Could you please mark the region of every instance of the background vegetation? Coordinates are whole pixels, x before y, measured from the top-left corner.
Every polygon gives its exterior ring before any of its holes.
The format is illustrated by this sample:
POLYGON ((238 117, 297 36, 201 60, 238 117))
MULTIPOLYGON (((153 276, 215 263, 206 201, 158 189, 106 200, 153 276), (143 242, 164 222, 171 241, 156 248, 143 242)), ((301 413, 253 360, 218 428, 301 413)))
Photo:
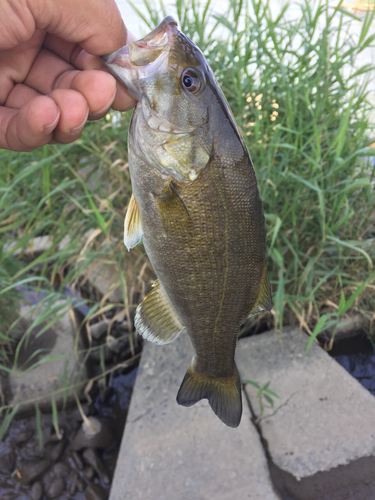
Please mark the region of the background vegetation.
MULTIPOLYGON (((280 329, 286 324, 299 323, 314 337, 327 326, 337 326, 345 313, 356 308, 367 318, 368 334, 374 333, 375 285, 373 266, 375 250, 375 150, 368 147, 374 138, 368 118, 367 85, 371 68, 354 66, 357 56, 367 47, 374 46, 374 35, 368 34, 375 15, 369 11, 362 20, 362 31, 357 41, 351 36, 349 25, 358 18, 340 7, 328 8, 326 1, 302 3, 298 18, 291 21, 287 5, 276 15, 271 12, 267 2, 231 0, 228 12, 218 15, 213 5, 176 0, 175 7, 181 28, 204 52, 230 105, 250 151, 256 169, 267 225, 270 280, 272 284, 274 307, 271 315, 251 318, 251 325, 261 321, 280 329)), ((20 295, 25 288, 43 290, 50 307, 41 319, 52 325, 57 316, 51 305, 61 298, 72 306, 77 298, 66 293, 69 287, 89 308, 84 321, 95 321, 109 311, 118 314, 124 311, 131 322, 133 309, 153 282, 153 273, 141 245, 128 254, 122 242, 124 217, 131 190, 127 158, 127 138, 130 115, 111 112, 105 120, 87 125, 81 138, 72 145, 48 146, 31 153, 14 153, 0 149, 0 370, 12 372, 16 347, 9 334, 9 328, 15 328, 20 295), (100 265, 112 266, 115 271, 106 294, 101 295, 88 275, 100 265), (34 251, 35 237, 49 236, 49 246, 40 252, 34 251), (108 296, 119 285, 123 298, 110 301, 108 296)), ((155 27, 168 11, 167 6, 146 4, 147 17, 140 13, 149 29, 155 27)))

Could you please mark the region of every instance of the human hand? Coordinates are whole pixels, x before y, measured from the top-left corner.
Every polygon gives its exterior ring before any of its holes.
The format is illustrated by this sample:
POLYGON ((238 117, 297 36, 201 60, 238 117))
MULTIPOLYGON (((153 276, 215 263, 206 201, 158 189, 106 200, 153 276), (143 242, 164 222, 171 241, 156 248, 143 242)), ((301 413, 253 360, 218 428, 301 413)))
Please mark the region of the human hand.
POLYGON ((110 108, 124 111, 133 107, 135 102, 109 73, 105 72, 99 56, 110 53, 127 43, 127 32, 114 0, 1 0, 0 5, 0 147, 16 151, 29 151, 48 143, 69 143, 78 138, 87 119, 93 120, 103 117, 110 108))

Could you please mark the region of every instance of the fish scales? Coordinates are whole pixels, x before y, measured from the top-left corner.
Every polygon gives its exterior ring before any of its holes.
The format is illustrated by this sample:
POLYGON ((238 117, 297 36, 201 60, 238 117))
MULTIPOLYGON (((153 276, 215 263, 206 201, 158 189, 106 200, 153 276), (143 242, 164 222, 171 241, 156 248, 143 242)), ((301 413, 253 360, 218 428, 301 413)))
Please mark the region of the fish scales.
POLYGON ((138 331, 146 338, 160 344, 171 342, 185 329, 189 335, 196 353, 182 383, 177 398, 179 404, 189 406, 206 397, 215 412, 228 426, 237 427, 241 417, 241 385, 234 359, 240 324, 252 313, 271 308, 271 298, 266 266, 266 238, 264 216, 254 168, 227 104, 207 63, 197 47, 177 29, 174 19, 167 18, 137 45, 126 47, 122 53, 104 57, 108 67, 139 101, 132 119, 129 136, 129 163, 134 197, 130 204, 125 223, 125 241, 130 248, 141 239, 158 279, 153 289, 138 308, 135 321, 138 331), (137 60, 142 69, 133 66, 137 60), (147 44, 148 53, 141 52, 147 44))

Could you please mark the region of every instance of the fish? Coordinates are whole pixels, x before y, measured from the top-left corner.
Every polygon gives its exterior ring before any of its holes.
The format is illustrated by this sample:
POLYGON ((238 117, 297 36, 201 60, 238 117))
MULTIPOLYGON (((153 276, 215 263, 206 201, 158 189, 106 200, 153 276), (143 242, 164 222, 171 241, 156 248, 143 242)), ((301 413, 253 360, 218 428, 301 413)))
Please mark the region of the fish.
POLYGON ((143 338, 160 345, 172 342, 184 331, 190 336, 195 353, 177 394, 177 404, 190 407, 202 399, 207 399, 213 411, 227 426, 235 428, 239 425, 242 413, 241 382, 235 362, 235 351, 241 324, 252 314, 271 309, 272 301, 267 269, 265 220, 254 167, 233 115, 209 65, 199 48, 181 31, 173 17, 168 16, 144 38, 130 43, 102 59, 108 69, 137 101, 129 129, 128 140, 129 167, 133 192, 126 213, 124 228, 124 242, 129 250, 142 241, 157 278, 151 290, 136 310, 134 326, 143 338))

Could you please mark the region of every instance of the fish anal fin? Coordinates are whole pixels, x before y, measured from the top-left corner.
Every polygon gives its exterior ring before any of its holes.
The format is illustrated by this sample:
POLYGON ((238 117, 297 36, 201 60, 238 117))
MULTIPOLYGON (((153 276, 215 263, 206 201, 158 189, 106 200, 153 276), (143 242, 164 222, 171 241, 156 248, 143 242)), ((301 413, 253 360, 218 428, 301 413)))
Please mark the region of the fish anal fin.
POLYGON ((157 344, 166 344, 171 342, 176 339, 185 328, 179 317, 157 279, 153 284, 153 288, 137 308, 135 318, 135 328, 143 338, 157 344))
POLYGON ((264 266, 264 270, 257 297, 253 307, 249 313, 249 316, 253 314, 259 313, 263 311, 271 311, 272 307, 272 299, 269 280, 266 266, 264 266))
POLYGON ((208 399, 210 405, 215 414, 228 426, 234 428, 238 426, 240 422, 242 414, 242 406, 241 383, 237 368, 234 364, 233 372, 230 376, 217 378, 205 376, 200 374, 194 370, 194 359, 188 368, 177 395, 177 403, 183 406, 190 407, 202 399, 208 399))
POLYGON ((128 207, 124 223, 124 243, 128 250, 130 250, 142 241, 143 231, 140 216, 139 208, 136 200, 133 193, 128 206, 128 207))

